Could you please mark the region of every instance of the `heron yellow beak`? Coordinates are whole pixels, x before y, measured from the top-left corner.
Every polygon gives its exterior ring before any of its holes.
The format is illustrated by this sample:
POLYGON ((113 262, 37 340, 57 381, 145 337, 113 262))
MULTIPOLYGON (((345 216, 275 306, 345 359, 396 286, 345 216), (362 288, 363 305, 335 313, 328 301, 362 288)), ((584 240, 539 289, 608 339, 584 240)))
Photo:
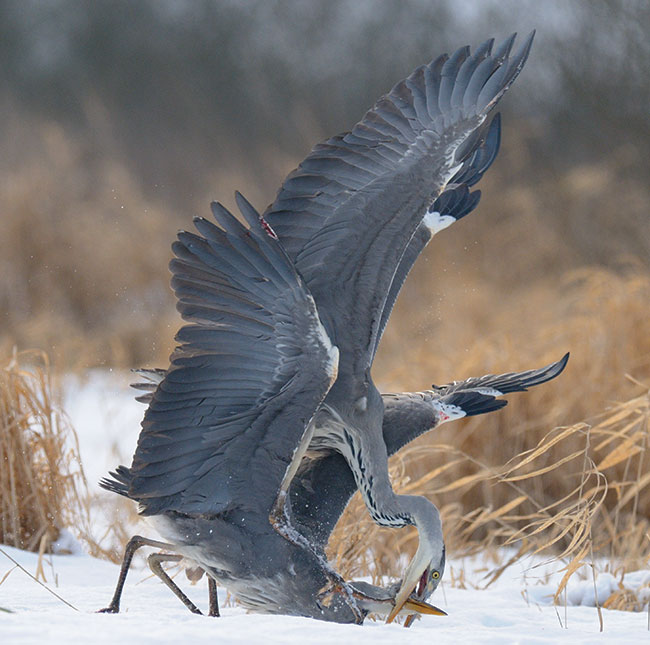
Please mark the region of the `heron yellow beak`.
POLYGON ((420 601, 412 597, 407 599, 403 606, 403 610, 411 612, 416 612, 420 614, 436 615, 441 616, 447 616, 446 612, 424 601, 420 601))
POLYGON ((387 624, 391 623, 400 612, 414 591, 420 579, 428 569, 430 563, 430 559, 419 546, 414 557, 408 567, 402 584, 395 598, 395 604, 386 621, 387 624))

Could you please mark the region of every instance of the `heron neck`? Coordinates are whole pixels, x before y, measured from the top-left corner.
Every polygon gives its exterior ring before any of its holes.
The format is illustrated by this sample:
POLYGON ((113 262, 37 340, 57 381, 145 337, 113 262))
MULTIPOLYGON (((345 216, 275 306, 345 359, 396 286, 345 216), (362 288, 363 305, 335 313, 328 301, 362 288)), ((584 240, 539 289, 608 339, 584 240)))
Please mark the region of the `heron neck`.
POLYGON ((421 496, 401 495, 395 494, 389 477, 387 464, 388 460, 387 449, 382 437, 373 438, 369 432, 350 433, 352 439, 347 442, 350 447, 346 458, 354 474, 355 480, 373 520, 381 526, 396 527, 415 525, 418 529, 419 534, 434 538, 441 537, 442 533, 438 510, 429 500, 421 496))

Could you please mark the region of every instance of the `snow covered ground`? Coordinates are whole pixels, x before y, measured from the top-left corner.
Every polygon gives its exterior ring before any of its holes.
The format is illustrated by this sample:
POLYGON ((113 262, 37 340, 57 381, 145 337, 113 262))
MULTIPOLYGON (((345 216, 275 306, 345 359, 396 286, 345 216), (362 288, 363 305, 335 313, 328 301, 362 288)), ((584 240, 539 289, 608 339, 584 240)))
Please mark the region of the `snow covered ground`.
MULTIPOLYGON (((369 621, 362 627, 331 624, 300 618, 246 614, 243 609, 227 604, 225 590, 219 589, 222 619, 191 615, 171 593, 138 562, 128 578, 120 615, 96 614, 96 610, 109 604, 118 574, 118 566, 81 554, 46 557, 45 572, 48 587, 78 609, 72 609, 43 588, 0 552, 0 644, 40 643, 149 644, 186 642, 199 643, 369 643, 436 642, 483 643, 636 643, 650 640, 647 614, 603 610, 604 632, 600 634, 592 581, 571 580, 567 594, 567 607, 555 607, 550 603, 559 579, 558 566, 534 568, 519 562, 486 590, 453 588, 444 582, 432 601, 450 614, 446 617, 423 617, 410 628, 369 621)), ((71 379, 66 382, 65 406, 78 433, 83 463, 92 493, 97 492, 96 481, 119 462, 129 462, 136 440, 144 407, 133 401, 126 376, 94 372, 85 380, 71 379)), ((207 609, 207 586, 204 579, 192 586, 181 572, 176 579, 200 608, 207 609)), ((448 567, 465 571, 466 586, 479 583, 485 572, 478 562, 450 561, 448 567)), ((39 556, 8 547, 0 548, 34 575, 39 556)), ((610 574, 601 574, 596 584, 600 602, 604 601, 619 584, 610 574)), ((650 584, 650 571, 627 575, 624 584, 634 589, 650 584)))
MULTIPOLYGON (((122 613, 115 615, 93 613, 109 603, 118 572, 118 566, 84 555, 52 556, 45 570, 49 587, 79 610, 67 606, 18 569, 14 569, 0 587, 0 606, 15 613, 0 612, 0 642, 8 644, 34 643, 63 644, 74 642, 98 644, 221 643, 373 643, 437 642, 482 643, 636 643, 649 639, 646 614, 604 610, 604 632, 600 634, 596 610, 587 606, 570 606, 557 609, 565 629, 560 624, 556 610, 544 596, 551 589, 526 584, 519 567, 503 576, 501 580, 487 590, 446 588, 436 594, 435 602, 450 614, 446 617, 424 617, 410 628, 369 621, 362 627, 324 623, 304 618, 247 614, 237 606, 225 606, 225 592, 220 589, 221 619, 192 615, 164 586, 142 569, 132 571, 124 592, 122 613), (527 603, 521 593, 527 589, 529 598, 527 603)), ((203 580, 191 587, 182 574, 175 578, 202 609, 207 607, 207 586, 203 580)), ((38 556, 7 547, 1 548, 30 572, 35 572, 38 556)), ((0 577, 15 566, 0 554, 0 577)), ((576 591, 585 592, 590 582, 576 585, 576 591)))

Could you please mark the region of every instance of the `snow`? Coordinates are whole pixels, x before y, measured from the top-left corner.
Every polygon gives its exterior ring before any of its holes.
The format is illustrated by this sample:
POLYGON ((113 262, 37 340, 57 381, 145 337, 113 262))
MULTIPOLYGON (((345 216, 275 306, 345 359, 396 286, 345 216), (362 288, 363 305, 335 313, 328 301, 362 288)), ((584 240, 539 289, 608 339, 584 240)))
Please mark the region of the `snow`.
MULTIPOLYGON (((566 601, 569 606, 585 606, 596 607, 597 603, 602 606, 613 593, 619 590, 621 586, 625 589, 634 593, 644 603, 650 602, 650 570, 630 572, 619 578, 606 571, 599 573, 594 583, 591 577, 587 579, 570 579, 567 586, 566 601)), ((546 603, 552 598, 558 585, 547 585, 538 585, 529 590, 528 597, 535 602, 546 603)))
MULTIPOLYGON (((16 613, 0 613, 0 642, 13 644, 91 642, 98 645, 136 642, 140 645, 178 642, 211 643, 217 638, 219 643, 316 643, 348 642, 381 644, 420 641, 483 643, 626 643, 648 638, 646 614, 604 610, 604 632, 600 634, 596 610, 587 606, 567 607, 567 629, 560 625, 558 613, 564 624, 564 608, 530 600, 534 587, 528 587, 529 603, 521 596, 524 585, 521 569, 505 575, 493 586, 484 590, 445 587, 444 594, 436 594, 435 603, 450 614, 446 617, 424 617, 407 630, 399 625, 369 621, 363 626, 329 624, 304 618, 250 614, 236 606, 226 606, 226 593, 219 589, 222 618, 193 615, 160 583, 143 569, 132 570, 126 584, 121 613, 116 615, 93 613, 110 601, 119 570, 117 566, 85 555, 54 556, 50 557, 45 568, 49 586, 79 610, 75 612, 18 569, 14 569, 0 587, 0 606, 16 613)), ((207 586, 204 579, 192 587, 181 572, 175 579, 204 611, 207 605, 207 586)), ((32 574, 36 569, 38 555, 7 547, 1 548, 32 574)), ((0 579, 14 565, 0 553, 0 579)))
MULTIPOLYGON (((649 638, 648 614, 603 610, 604 631, 600 634, 593 580, 572 578, 566 592, 566 606, 553 607, 552 598, 562 574, 560 562, 537 567, 539 561, 517 562, 486 590, 478 589, 487 571, 482 560, 448 561, 447 573, 432 602, 449 613, 447 617, 425 617, 415 622, 410 629, 368 620, 364 626, 330 624, 303 618, 249 614, 227 600, 225 589, 218 588, 222 618, 192 615, 138 560, 127 578, 120 615, 95 613, 110 602, 120 567, 85 555, 69 531, 60 538, 60 548, 74 554, 46 556, 44 566, 48 587, 77 608, 77 612, 47 591, 0 552, 0 644, 91 642, 97 644, 220 643, 361 643, 451 642, 491 644, 514 643, 636 643, 649 638), (451 587, 452 571, 464 571, 465 588, 451 587)), ((65 381, 65 407, 79 435, 81 455, 92 495, 101 495, 95 482, 119 463, 128 463, 135 444, 144 407, 133 400, 126 375, 95 372, 85 379, 70 378, 65 381)), ((181 571, 174 579, 202 610, 207 610, 208 593, 205 578, 193 586, 181 571)), ((646 603, 650 597, 650 571, 640 571, 627 574, 621 583, 628 589, 639 590, 646 603)), ((598 574, 595 586, 600 604, 619 588, 620 578, 605 572, 598 574)), ((39 556, 2 545, 2 550, 35 575, 39 556)), ((155 538, 144 523, 137 530, 155 538)))

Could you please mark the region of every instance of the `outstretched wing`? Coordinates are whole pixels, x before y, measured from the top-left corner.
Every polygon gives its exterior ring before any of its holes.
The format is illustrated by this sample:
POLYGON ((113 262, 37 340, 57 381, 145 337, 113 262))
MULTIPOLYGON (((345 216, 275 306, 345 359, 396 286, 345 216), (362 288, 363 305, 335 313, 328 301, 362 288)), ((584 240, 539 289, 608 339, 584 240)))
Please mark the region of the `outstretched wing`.
POLYGON ((384 304, 400 260, 427 210, 484 140, 487 115, 523 68, 532 43, 532 33, 514 55, 510 56, 514 35, 493 51, 493 41, 486 42, 473 53, 466 47, 420 68, 379 101, 350 132, 320 143, 286 180, 265 216, 278 235, 318 304, 323 322, 341 351, 340 376, 363 373, 369 365, 378 334, 384 304))
POLYGON ((553 379, 563 371, 570 356, 567 352, 560 360, 539 369, 519 372, 513 372, 497 375, 487 375, 480 377, 472 377, 462 381, 457 381, 441 386, 432 385, 431 393, 442 399, 450 401, 452 396, 460 392, 473 390, 491 396, 501 396, 508 393, 525 391, 530 387, 538 385, 553 379))
MULTIPOLYGON (((472 378, 424 392, 393 394, 382 394, 385 408, 382 430, 388 454, 392 455, 409 442, 442 423, 460 417, 486 413, 505 406, 507 401, 496 398, 512 392, 520 392, 555 378, 564 370, 569 357, 568 353, 562 359, 541 369, 472 378)), ((334 527, 350 498, 357 488, 354 477, 344 458, 340 454, 334 453, 313 461, 308 468, 295 478, 291 488, 291 500, 294 525, 305 535, 309 536, 314 543, 325 546, 334 527)))
POLYGON ((508 401, 498 398, 510 393, 526 391, 530 387, 538 385, 553 379, 563 371, 569 359, 569 352, 558 361, 539 369, 469 378, 442 386, 432 386, 432 390, 421 392, 383 395, 385 410, 384 438, 390 453, 397 450, 410 441, 428 430, 445 422, 464 417, 487 413, 505 407, 508 401))
MULTIPOLYGON (((224 207, 213 203, 213 212, 220 227, 200 218, 194 220, 200 235, 181 232, 173 246, 176 257, 170 265, 180 313, 189 324, 181 328, 176 337, 180 344, 171 357, 171 365, 151 396, 131 468, 121 467, 101 485, 140 501, 143 515, 173 510, 185 513, 217 513, 237 506, 268 511, 310 420, 337 375, 338 349, 332 346, 320 322, 313 299, 274 235, 248 203, 238 194, 238 204, 251 229, 244 228, 224 207)), ((148 375, 155 381, 160 374, 148 375)))
POLYGON ((411 269, 421 252, 436 234, 456 221, 464 217, 475 209, 480 200, 481 190, 469 191, 470 187, 477 183, 495 159, 500 145, 500 117, 498 113, 492 120, 487 130, 485 139, 452 179, 445 190, 429 208, 423 220, 418 226, 405 251, 395 272, 383 309, 381 319, 373 353, 374 357, 399 293, 411 269))

